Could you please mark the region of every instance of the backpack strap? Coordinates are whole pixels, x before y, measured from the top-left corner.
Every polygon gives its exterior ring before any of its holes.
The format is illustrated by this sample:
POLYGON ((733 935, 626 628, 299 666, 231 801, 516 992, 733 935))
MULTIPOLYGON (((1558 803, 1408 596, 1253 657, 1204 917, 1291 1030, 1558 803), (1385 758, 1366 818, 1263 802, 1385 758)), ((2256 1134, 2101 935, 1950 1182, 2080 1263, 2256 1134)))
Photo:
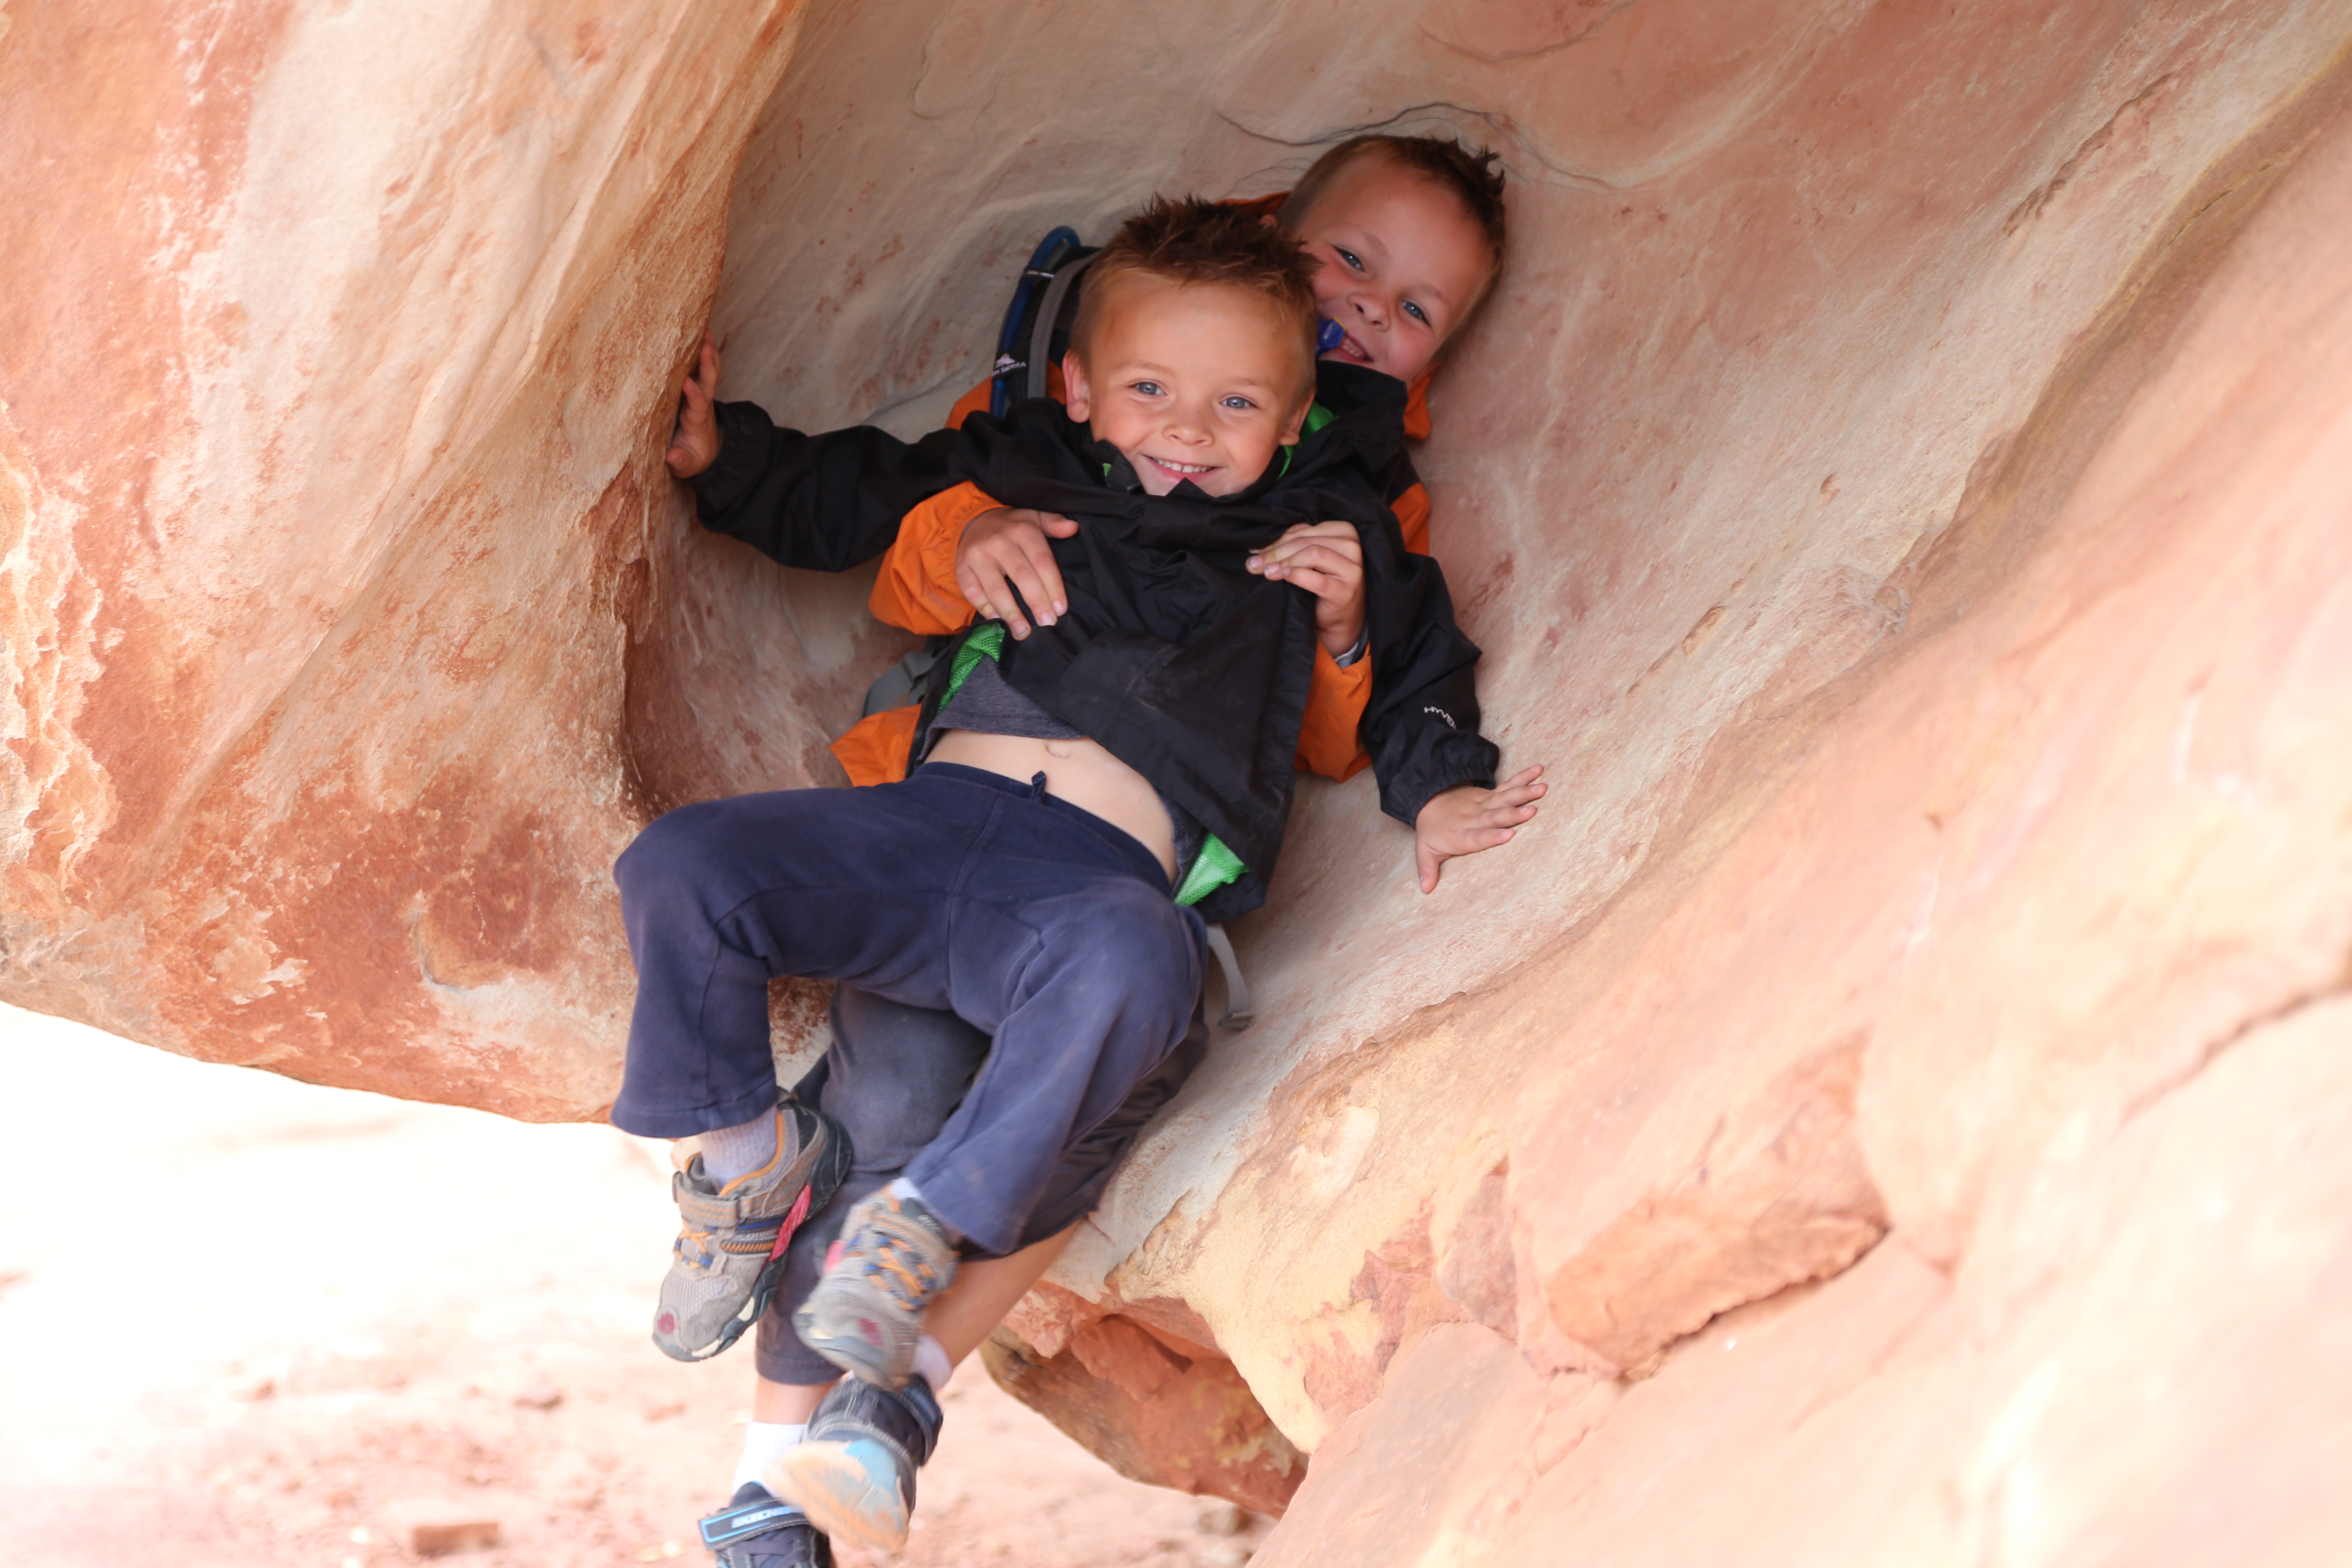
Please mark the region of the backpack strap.
POLYGON ((1025 369, 1025 398, 1044 397, 1050 395, 1050 372, 1053 363, 1052 343, 1065 304, 1082 273, 1090 264, 1095 255, 1091 252, 1058 269, 1045 286, 1031 332, 1025 369))
POLYGON ((1022 345, 1022 328, 1030 315, 1033 300, 1040 287, 1052 283, 1055 268, 1067 252, 1081 246, 1076 231, 1065 226, 1055 227, 1040 241, 1018 279, 998 335, 996 357, 992 369, 991 413, 1001 418, 1017 398, 1013 377, 1029 364, 1016 352, 1022 345))
POLYGON ((1227 1007, 1219 1021, 1220 1026, 1238 1031, 1246 1028, 1254 1019, 1254 1011, 1248 988, 1242 973, 1231 939, 1223 924, 1218 923, 1206 927, 1207 943, 1222 972, 1227 990, 1227 1007))

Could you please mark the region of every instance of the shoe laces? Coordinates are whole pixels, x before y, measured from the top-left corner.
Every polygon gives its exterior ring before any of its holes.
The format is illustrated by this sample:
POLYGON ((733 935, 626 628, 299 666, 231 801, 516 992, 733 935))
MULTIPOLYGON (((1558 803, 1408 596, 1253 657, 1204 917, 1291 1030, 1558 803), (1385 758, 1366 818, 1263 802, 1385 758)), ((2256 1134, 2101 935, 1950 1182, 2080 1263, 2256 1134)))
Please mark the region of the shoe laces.
POLYGON ((696 1268, 709 1268, 719 1257, 717 1249, 712 1244, 713 1233, 708 1229, 698 1229, 689 1226, 683 1227, 673 1247, 681 1261, 696 1268))
POLYGON ((867 1212, 848 1250, 858 1261, 866 1276, 903 1311, 919 1311, 941 1287, 941 1272, 936 1256, 943 1242, 933 1227, 904 1206, 898 1196, 886 1194, 881 1205, 867 1212))

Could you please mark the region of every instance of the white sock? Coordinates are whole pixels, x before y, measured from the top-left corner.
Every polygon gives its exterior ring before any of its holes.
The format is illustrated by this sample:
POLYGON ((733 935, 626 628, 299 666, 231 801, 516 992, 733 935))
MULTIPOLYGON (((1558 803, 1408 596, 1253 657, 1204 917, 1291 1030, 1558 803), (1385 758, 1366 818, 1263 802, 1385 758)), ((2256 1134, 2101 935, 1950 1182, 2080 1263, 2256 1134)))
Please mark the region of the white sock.
POLYGON ((956 1230, 925 1200, 918 1188, 907 1178, 902 1176, 892 1181, 884 1191, 901 1199, 911 1198, 922 1204, 944 1234, 950 1244, 959 1244, 962 1239, 961 1233, 956 1230))
POLYGON ((921 1338, 913 1359, 912 1370, 925 1378, 935 1396, 943 1395, 954 1368, 946 1354, 942 1344, 933 1336, 925 1333, 921 1338))
POLYGON ((765 1423, 754 1421, 747 1425, 744 1447, 730 1487, 730 1498, 747 1482, 759 1482, 764 1486, 765 1471, 789 1449, 805 1440, 806 1424, 765 1423))
POLYGON ((777 1115, 771 1110, 753 1121, 699 1134, 699 1150, 707 1177, 718 1187, 767 1166, 777 1152, 777 1115))

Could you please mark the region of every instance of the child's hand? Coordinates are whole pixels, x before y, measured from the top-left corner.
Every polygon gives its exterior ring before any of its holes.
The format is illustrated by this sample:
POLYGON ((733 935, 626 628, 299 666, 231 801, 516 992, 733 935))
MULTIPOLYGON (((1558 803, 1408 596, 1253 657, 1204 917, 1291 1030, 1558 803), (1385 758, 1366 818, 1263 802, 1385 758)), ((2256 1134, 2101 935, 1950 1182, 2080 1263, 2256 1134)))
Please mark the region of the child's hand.
POLYGON ((1361 541, 1356 526, 1344 521, 1292 525, 1274 544, 1246 561, 1247 570, 1274 581, 1289 581, 1317 596, 1317 627, 1322 644, 1334 658, 1342 658, 1357 646, 1363 635, 1365 616, 1361 541))
POLYGON ((1534 802, 1546 793, 1547 786, 1538 781, 1543 770, 1538 765, 1522 770, 1491 791, 1470 784, 1444 792, 1428 800, 1416 817, 1415 854, 1422 892, 1428 895, 1438 886, 1442 863, 1448 858, 1475 853, 1509 842, 1516 827, 1538 815, 1534 802))
POLYGON ((719 372, 719 356, 711 335, 707 329, 701 341, 696 366, 684 380, 675 429, 665 457, 671 472, 683 480, 709 469, 719 455, 720 437, 715 416, 715 395, 719 372))
POLYGON ((981 616, 1003 619, 1016 640, 1025 639, 1032 628, 1019 613, 1022 601, 1036 611, 1040 625, 1052 626, 1067 609, 1066 590, 1046 539, 1073 537, 1079 524, 1065 516, 1029 509, 996 508, 975 516, 966 526, 957 545, 956 579, 967 600, 981 616))

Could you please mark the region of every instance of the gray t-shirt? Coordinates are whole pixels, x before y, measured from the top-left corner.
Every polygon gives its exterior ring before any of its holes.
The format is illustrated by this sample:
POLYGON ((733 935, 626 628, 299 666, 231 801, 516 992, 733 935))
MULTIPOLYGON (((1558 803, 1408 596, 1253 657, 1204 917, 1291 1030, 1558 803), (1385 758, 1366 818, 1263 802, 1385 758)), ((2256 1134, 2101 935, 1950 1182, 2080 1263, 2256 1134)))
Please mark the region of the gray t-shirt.
MULTIPOLYGON (((1051 741, 1086 739, 1084 732, 1061 721, 1005 680, 993 658, 982 658, 975 663, 950 700, 935 715, 921 748, 928 752, 932 733, 949 730, 1051 741)), ((1177 885, 1181 884, 1207 837, 1204 826, 1163 795, 1159 797, 1169 815, 1173 830, 1177 885)))

